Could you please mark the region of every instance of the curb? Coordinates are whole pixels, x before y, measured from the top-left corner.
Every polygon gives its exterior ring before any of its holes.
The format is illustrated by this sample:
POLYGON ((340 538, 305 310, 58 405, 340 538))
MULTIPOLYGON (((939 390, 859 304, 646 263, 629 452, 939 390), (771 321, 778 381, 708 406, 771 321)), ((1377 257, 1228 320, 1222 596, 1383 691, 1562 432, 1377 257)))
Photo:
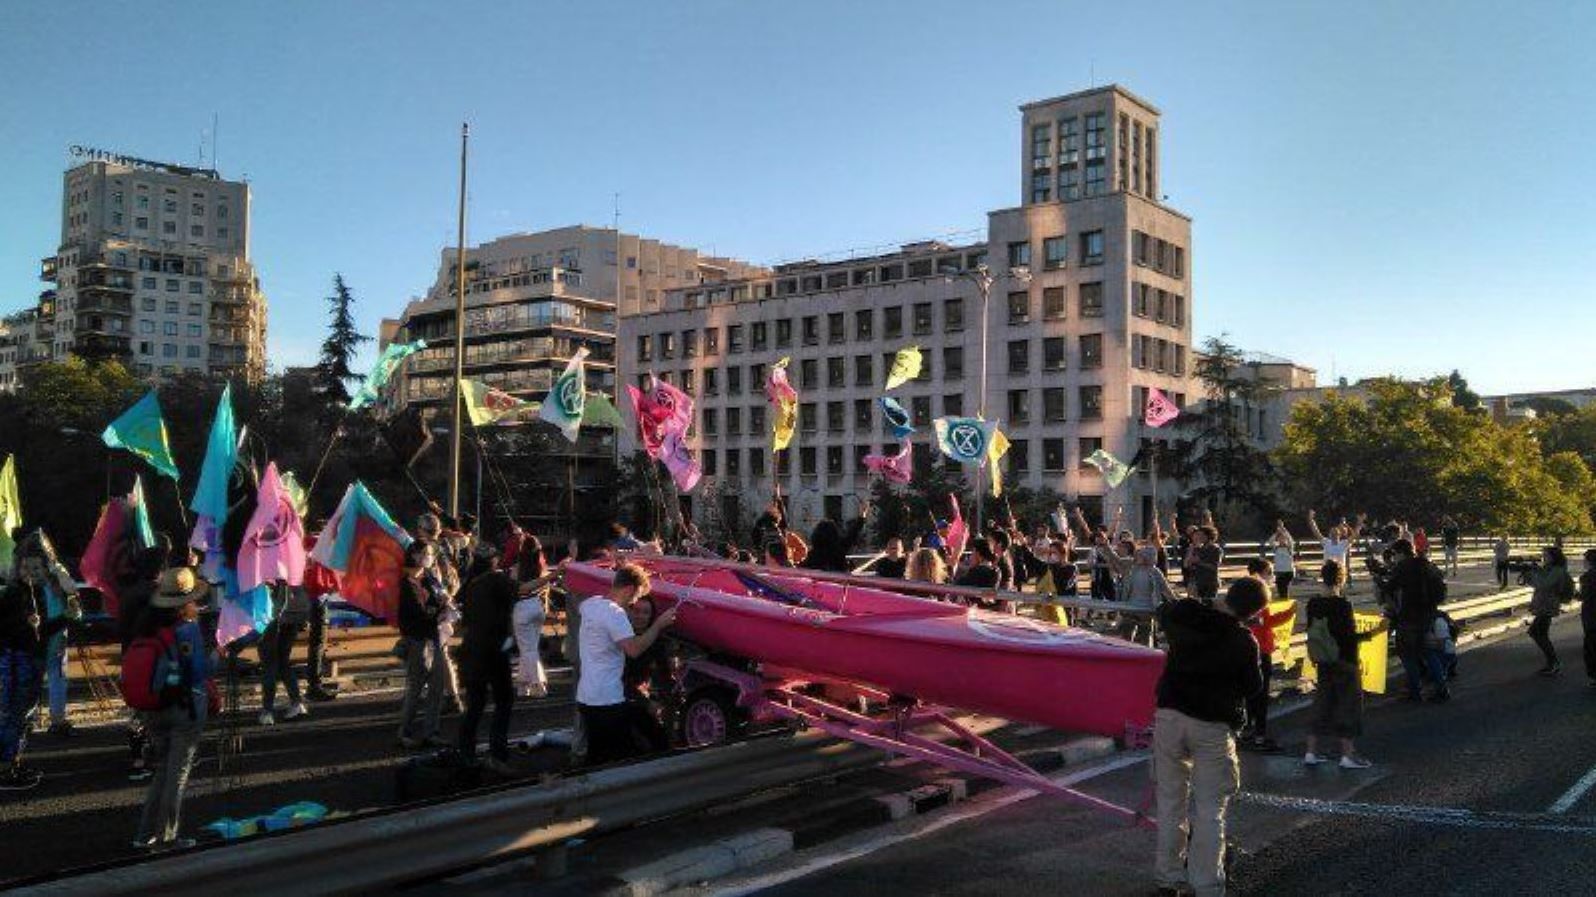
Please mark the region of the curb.
MULTIPOLYGON (((917 788, 880 795, 859 797, 822 808, 818 814, 791 827, 764 827, 685 850, 617 874, 618 884, 604 893, 632 897, 655 897, 681 887, 699 885, 766 862, 781 856, 870 828, 951 806, 979 793, 1001 787, 1003 783, 971 776, 943 776, 917 788)), ((1016 756, 1041 773, 1089 763, 1120 751, 1111 738, 1084 735, 1057 746, 1023 752, 1016 756)))

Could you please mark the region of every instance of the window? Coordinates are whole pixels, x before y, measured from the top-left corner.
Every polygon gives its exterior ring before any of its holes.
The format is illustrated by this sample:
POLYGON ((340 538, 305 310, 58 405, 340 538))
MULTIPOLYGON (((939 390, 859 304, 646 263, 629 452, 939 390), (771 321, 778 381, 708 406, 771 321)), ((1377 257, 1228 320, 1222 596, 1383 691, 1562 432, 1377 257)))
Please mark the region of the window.
POLYGON ((731 366, 726 369, 727 379, 727 394, 733 396, 742 395, 742 368, 738 366, 731 366))
POLYGON ((944 301, 944 333, 961 332, 964 328, 964 303, 961 297, 944 301))
POLYGON ((178 292, 180 289, 180 282, 175 279, 167 279, 165 282, 165 290, 168 292, 178 292))
POLYGON ((776 344, 778 348, 783 348, 790 347, 792 342, 792 319, 781 319, 776 321, 776 344))
POLYGON ((1029 390, 1010 390, 1007 395, 1008 405, 1008 421, 1015 426, 1028 424, 1030 419, 1029 390))
POLYGON ((694 371, 690 370, 681 371, 680 384, 682 391, 690 395, 697 395, 697 390, 696 379, 694 371))
POLYGON ((720 349, 720 329, 716 327, 706 328, 703 332, 704 354, 707 356, 714 356, 719 355, 720 349))
POLYGON ((806 433, 814 433, 817 428, 817 407, 815 403, 802 403, 799 407, 799 429, 806 433))
POLYGON ((1048 387, 1043 389, 1043 418, 1045 423, 1055 423, 1064 421, 1066 417, 1065 388, 1061 387, 1048 387))
POLYGON ((1044 358, 1042 370, 1052 372, 1065 370, 1066 364, 1065 337, 1048 337, 1043 339, 1043 350, 1044 358))
POLYGON ((1097 282, 1081 284, 1079 288, 1080 312, 1081 317, 1101 317, 1103 313, 1102 282, 1097 282))
POLYGON ((191 323, 187 325, 186 331, 188 336, 192 338, 198 338, 202 336, 202 325, 195 323, 191 323))
POLYGON ((191 238, 202 238, 204 234, 204 230, 202 225, 192 224, 189 231, 191 238))
POLYGON ((156 300, 152 297, 143 297, 141 300, 141 307, 143 311, 150 312, 154 312, 157 307, 156 300))
POLYGON ((1064 450, 1064 440, 1059 438, 1042 439, 1043 455, 1043 470, 1047 472, 1060 472, 1065 469, 1064 450))
POLYGON ((903 332, 903 310, 901 306, 883 308, 883 327, 885 339, 895 339, 901 337, 903 332))
POLYGON ((870 430, 873 426, 873 412, 874 402, 869 399, 855 399, 854 404, 854 425, 856 430, 863 432, 870 430))
POLYGON ((845 315, 839 312, 829 314, 827 319, 828 335, 828 343, 833 344, 840 344, 846 342, 845 327, 845 315))
POLYGON ((120 226, 124 224, 124 216, 122 212, 117 211, 112 213, 112 221, 113 225, 120 226))
POLYGON ((817 387, 819 382, 818 363, 817 359, 801 359, 800 364, 800 387, 808 389, 817 387))
POLYGON ((864 458, 872 452, 872 447, 867 444, 859 444, 854 446, 854 454, 853 469, 856 471, 864 471, 864 458))
POLYGON ((740 474, 740 465, 741 453, 735 449, 728 449, 725 453, 725 473, 728 478, 737 478, 740 474))
POLYGON ((1133 263, 1144 268, 1150 264, 1149 239, 1148 235, 1139 231, 1133 231, 1133 263))
POLYGON ((1051 123, 1033 125, 1031 130, 1032 164, 1033 169, 1041 169, 1049 167, 1051 163, 1051 123))
POLYGON ((163 353, 162 351, 163 357, 170 358, 176 358, 178 354, 177 350, 178 348, 176 344, 166 343, 162 345, 163 353))
POLYGON ((1092 113, 1085 116, 1085 142, 1087 159, 1100 159, 1106 155, 1106 136, 1105 113, 1092 113))
POLYGON ((942 399, 943 414, 946 416, 959 416, 963 415, 963 395, 959 393, 944 395, 942 399))
POLYGON ((1186 372, 1186 347, 1182 345, 1176 344, 1173 347, 1174 360, 1173 358, 1173 373, 1178 376, 1183 376, 1186 372))
POLYGON ((1018 326, 1028 324, 1030 320, 1030 296, 1029 291, 1014 291, 1009 293, 1007 298, 1008 312, 1008 322, 1010 326, 1018 326))
POLYGON ((702 475, 713 476, 717 475, 717 452, 713 449, 705 449, 700 451, 700 462, 702 475))
POLYGON ((932 303, 916 303, 913 308, 913 331, 915 335, 929 335, 932 331, 932 303))
POLYGON ((743 336, 743 325, 729 325, 727 328, 727 345, 729 354, 740 354, 743 350, 744 345, 743 336))
POLYGON ((674 359, 676 352, 675 334, 667 332, 659 335, 660 359, 674 359))
POLYGON ((1106 191, 1105 163, 1101 158, 1087 161, 1085 169, 1086 176, 1085 191, 1085 196, 1090 197, 1101 195, 1106 191))
POLYGON ((747 450, 748 467, 751 476, 756 477, 763 477, 765 473, 765 457, 762 449, 758 448, 751 448, 747 450))
POLYGON ((139 331, 141 334, 152 335, 155 330, 154 322, 148 319, 139 321, 139 331))
POLYGON ((166 199, 163 203, 163 211, 167 213, 174 214, 177 212, 177 203, 175 199, 166 199))
POLYGON ((718 410, 711 408, 705 408, 702 412, 703 433, 707 436, 713 436, 718 435, 718 410))
POLYGON ((1033 174, 1031 180, 1031 203, 1037 203, 1047 202, 1051 197, 1051 178, 1047 170, 1043 170, 1033 174))
POLYGON ((742 431, 742 417, 741 408, 737 407, 729 407, 725 411, 726 432, 731 435, 740 435, 742 431))
POLYGON ((1079 458, 1078 467, 1083 470, 1097 470, 1094 466, 1087 464, 1084 460, 1103 448, 1103 440, 1099 437, 1083 437, 1078 440, 1079 458))
MULTIPOLYGON (((842 446, 828 446, 826 452, 827 475, 839 476, 844 473, 844 452, 842 446)), ((827 516, 836 519, 840 514, 840 507, 835 517, 828 511, 827 516)), ((838 504, 840 505, 840 497, 836 497, 839 499, 838 504)), ((828 499, 833 497, 828 495, 828 499)))
MULTIPOLYGON (((766 406, 762 404, 749 407, 749 427, 750 433, 757 434, 765 432, 765 416, 766 406)), ((756 466, 751 461, 750 466, 751 470, 756 466)))
POLYGON ((1080 237, 1081 255, 1081 264, 1085 266, 1102 264, 1104 251, 1103 234, 1101 230, 1082 233, 1080 237))
POLYGON ((216 237, 220 240, 226 240, 229 238, 230 234, 229 228, 225 226, 219 226, 216 231, 216 237))
POLYGON ((765 322, 755 322, 750 325, 750 334, 751 350, 756 352, 761 351, 766 349, 768 345, 768 324, 765 322))
POLYGON ((873 385, 873 357, 869 355, 859 355, 854 358, 855 374, 855 386, 866 387, 873 385))
POLYGON ((814 447, 806 446, 800 448, 800 475, 808 477, 814 477, 817 473, 817 453, 814 447))
POLYGON ((1081 368, 1085 369, 1100 368, 1103 362, 1102 353, 1102 334, 1084 334, 1079 337, 1079 363, 1081 368))
POLYGON ((922 353, 921 369, 918 375, 914 378, 914 382, 921 383, 929 382, 932 378, 933 360, 933 356, 928 353, 922 353))
POLYGON ((845 366, 845 359, 841 357, 830 357, 826 359, 827 369, 827 387, 832 388, 841 388, 846 385, 845 366))
POLYGON ((149 225, 149 218, 141 216, 135 218, 135 228, 140 229, 148 229, 149 225))
POLYGON ((1080 141, 1079 120, 1075 116, 1058 120, 1058 161, 1060 165, 1073 165, 1079 161, 1080 141))
POLYGON ((1009 449, 1003 458, 1005 476, 1010 477, 1017 481, 1027 476, 1029 472, 1028 453, 1028 441, 1023 439, 1011 440, 1009 449))
POLYGON ((1028 241, 1009 243, 1007 249, 1009 268, 1022 268, 1029 267, 1031 247, 1028 241))
POLYGON ((1043 315, 1045 320, 1059 320, 1066 317, 1066 297, 1065 288, 1061 286, 1043 288, 1043 315))
POLYGON ((639 362, 649 362, 653 360, 652 349, 652 337, 646 334, 637 336, 637 348, 636 353, 639 362))
POLYGON ((164 312, 169 315, 176 315, 180 313, 180 303, 175 300, 167 300, 164 304, 164 312))
POLYGON ((911 399, 911 412, 912 424, 917 427, 930 426, 932 418, 930 396, 916 396, 911 399))
POLYGON ((705 395, 712 396, 719 394, 719 368, 710 367, 704 369, 702 373, 703 381, 703 390, 705 395))
POLYGON ((1098 385, 1084 385, 1079 388, 1079 398, 1080 416, 1082 420, 1098 419, 1102 418, 1102 387, 1098 385))
POLYGON ((1184 249, 1178 246, 1173 246, 1173 256, 1171 269, 1170 273, 1175 277, 1183 279, 1185 266, 1184 249))
POLYGON ((1183 296, 1171 294, 1171 323, 1176 326, 1183 326, 1185 322, 1185 305, 1183 296))
POLYGON ((776 476, 784 479, 789 477, 792 469, 792 453, 789 451, 784 451, 779 453, 775 453, 776 463, 775 461, 776 476))
POLYGON ((681 332, 682 354, 683 358, 686 359, 697 357, 698 351, 698 336, 697 331, 691 330, 681 332))
POLYGON ((162 233, 166 235, 176 235, 176 223, 172 221, 164 221, 162 227, 162 233))
POLYGON ((226 219, 228 216, 228 207, 225 205, 219 205, 217 209, 216 217, 220 219, 226 219))
POLYGON ((1044 270, 1057 270, 1065 267, 1067 260, 1067 242, 1064 236, 1047 237, 1043 239, 1044 257, 1044 270))
POLYGON ((944 380, 960 380, 963 376, 963 348, 958 346, 948 346, 943 349, 944 380))
POLYGON ((152 290, 157 289, 158 286, 156 277, 151 276, 141 277, 141 288, 152 290))
POLYGON ((1008 342, 1008 373, 1014 375, 1027 373, 1029 369, 1029 340, 1017 340, 1008 342))
POLYGON ((826 403, 827 427, 827 432, 839 433, 845 431, 846 419, 846 403, 839 401, 834 401, 826 403))
POLYGON ((861 309, 856 312, 856 341, 870 341, 873 337, 873 331, 874 313, 873 309, 861 309))

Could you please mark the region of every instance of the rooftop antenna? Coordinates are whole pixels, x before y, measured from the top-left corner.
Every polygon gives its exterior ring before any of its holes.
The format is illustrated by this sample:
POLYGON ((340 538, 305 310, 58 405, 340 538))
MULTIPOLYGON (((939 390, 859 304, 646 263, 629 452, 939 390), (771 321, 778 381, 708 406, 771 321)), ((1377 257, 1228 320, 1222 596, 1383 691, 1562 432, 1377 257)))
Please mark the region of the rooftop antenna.
POLYGON ((217 145, 218 147, 219 114, 213 111, 213 124, 211 132, 211 167, 219 172, 218 154, 217 145))
POLYGON ((1089 59, 1089 86, 1095 88, 1096 84, 1095 75, 1095 59, 1089 59))

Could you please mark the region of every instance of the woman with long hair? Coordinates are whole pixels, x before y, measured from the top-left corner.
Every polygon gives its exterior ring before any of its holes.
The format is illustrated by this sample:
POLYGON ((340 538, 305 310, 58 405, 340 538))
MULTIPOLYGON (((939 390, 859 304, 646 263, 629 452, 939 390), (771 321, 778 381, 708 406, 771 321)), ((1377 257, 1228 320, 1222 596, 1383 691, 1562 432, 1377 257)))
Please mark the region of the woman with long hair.
POLYGON ((941 551, 930 548, 918 548, 909 557, 905 576, 906 580, 941 585, 948 581, 948 570, 941 551))

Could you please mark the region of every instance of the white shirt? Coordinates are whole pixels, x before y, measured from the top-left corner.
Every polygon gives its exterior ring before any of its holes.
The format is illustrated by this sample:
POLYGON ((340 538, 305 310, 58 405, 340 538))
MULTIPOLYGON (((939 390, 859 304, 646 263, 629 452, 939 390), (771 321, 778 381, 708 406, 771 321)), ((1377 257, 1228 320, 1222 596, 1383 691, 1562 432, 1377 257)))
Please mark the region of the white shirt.
POLYGON ((1273 553, 1273 563, 1276 573, 1294 573, 1294 560, 1293 545, 1289 542, 1276 542, 1273 553))
POLYGON ((1351 542, 1344 540, 1339 540, 1327 538, 1322 541, 1325 561, 1333 560, 1337 561, 1345 571, 1351 542))
POLYGON ((635 633, 626 611, 608 598, 597 596, 582 602, 579 638, 580 676, 576 691, 576 703, 589 706, 611 706, 624 703, 623 675, 626 657, 618 642, 632 637, 635 633))

